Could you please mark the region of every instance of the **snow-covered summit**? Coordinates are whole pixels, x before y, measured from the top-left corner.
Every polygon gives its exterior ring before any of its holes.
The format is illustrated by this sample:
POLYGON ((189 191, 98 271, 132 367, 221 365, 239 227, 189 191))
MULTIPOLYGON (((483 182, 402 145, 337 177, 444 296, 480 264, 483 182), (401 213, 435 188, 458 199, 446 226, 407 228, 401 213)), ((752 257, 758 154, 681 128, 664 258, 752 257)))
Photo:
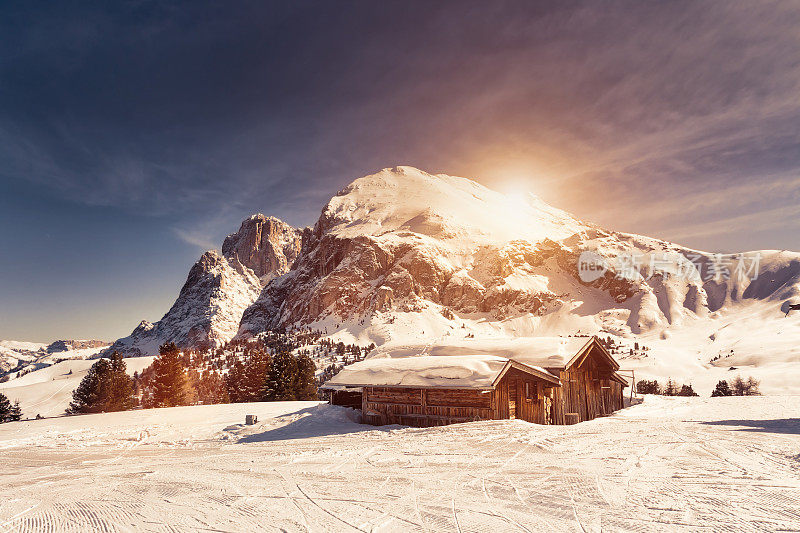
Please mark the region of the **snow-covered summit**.
POLYGON ((458 241, 461 245, 470 243, 495 244, 520 239, 536 242, 545 238, 560 239, 582 230, 585 225, 566 212, 550 207, 535 196, 515 197, 497 192, 469 179, 441 174, 433 175, 412 167, 399 166, 357 179, 331 199, 323 210, 326 231, 343 238, 350 238, 367 235, 377 236, 396 231, 425 235, 433 238, 458 241))

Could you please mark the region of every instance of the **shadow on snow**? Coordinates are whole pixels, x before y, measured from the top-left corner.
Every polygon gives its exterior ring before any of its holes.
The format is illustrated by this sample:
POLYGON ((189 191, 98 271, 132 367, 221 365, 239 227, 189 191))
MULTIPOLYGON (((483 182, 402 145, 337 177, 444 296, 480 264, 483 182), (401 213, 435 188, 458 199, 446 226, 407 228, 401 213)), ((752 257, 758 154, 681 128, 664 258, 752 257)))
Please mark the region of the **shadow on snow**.
POLYGON ((704 424, 710 425, 731 426, 740 426, 740 431, 761 432, 766 432, 786 434, 800 434, 800 418, 788 418, 784 419, 758 420, 725 420, 701 422, 704 424))
MULTIPOLYGON (((258 433, 243 435, 236 441, 240 443, 251 443, 311 438, 374 431, 386 432, 403 427, 395 425, 378 427, 359 423, 358 420, 360 415, 356 410, 324 404, 299 410, 286 416, 295 419, 284 425, 258 433)), ((236 429, 248 427, 243 425, 236 425, 236 429)))

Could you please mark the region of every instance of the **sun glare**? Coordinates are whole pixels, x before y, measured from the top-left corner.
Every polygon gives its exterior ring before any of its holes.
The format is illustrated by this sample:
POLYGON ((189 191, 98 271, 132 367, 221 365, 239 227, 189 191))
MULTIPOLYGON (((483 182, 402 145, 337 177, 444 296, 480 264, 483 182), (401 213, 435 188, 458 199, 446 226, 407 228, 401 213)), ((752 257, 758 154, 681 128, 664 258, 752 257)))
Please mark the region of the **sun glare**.
POLYGON ((531 193, 526 191, 516 190, 516 191, 505 192, 505 202, 508 208, 516 211, 526 209, 530 207, 530 199, 531 193))

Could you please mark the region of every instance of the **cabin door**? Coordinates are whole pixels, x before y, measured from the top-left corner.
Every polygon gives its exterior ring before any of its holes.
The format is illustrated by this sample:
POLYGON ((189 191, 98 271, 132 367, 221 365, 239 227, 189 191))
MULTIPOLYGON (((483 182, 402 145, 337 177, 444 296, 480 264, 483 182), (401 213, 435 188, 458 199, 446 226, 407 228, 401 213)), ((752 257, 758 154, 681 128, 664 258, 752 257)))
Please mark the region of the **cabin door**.
POLYGON ((509 419, 516 419, 516 408, 517 388, 517 384, 516 380, 511 380, 509 383, 509 419))

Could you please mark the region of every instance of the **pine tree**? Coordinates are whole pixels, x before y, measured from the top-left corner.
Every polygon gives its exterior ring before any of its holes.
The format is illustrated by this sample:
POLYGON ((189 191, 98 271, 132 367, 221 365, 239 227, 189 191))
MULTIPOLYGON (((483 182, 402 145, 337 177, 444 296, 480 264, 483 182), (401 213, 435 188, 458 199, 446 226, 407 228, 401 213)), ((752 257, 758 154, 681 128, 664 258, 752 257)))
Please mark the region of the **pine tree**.
POLYGON ((137 402, 136 402, 133 379, 127 375, 126 368, 126 364, 119 353, 113 352, 110 365, 109 384, 108 396, 106 400, 104 410, 108 412, 127 410, 134 408, 137 402))
POLYGON ((16 400, 14 404, 11 408, 9 414, 9 421, 17 421, 21 420, 22 416, 22 411, 18 400, 16 400))
POLYGON ((296 400, 296 378, 298 371, 297 360, 289 351, 280 351, 274 355, 262 396, 265 401, 292 401, 296 400))
POLYGON ((133 394, 133 382, 126 372, 126 365, 120 354, 113 352, 110 359, 103 358, 94 363, 73 394, 73 399, 66 414, 109 412, 131 409, 136 406, 136 400, 133 394))
POLYGON ((104 399, 108 397, 108 385, 110 369, 110 364, 108 359, 100 359, 93 364, 76 389, 72 393, 73 399, 65 413, 67 414, 90 413, 103 412, 105 405, 104 399))
POLYGON ((747 383, 740 376, 736 376, 731 384, 732 395, 737 396, 744 396, 746 393, 748 388, 747 383))
POLYGON ((157 407, 171 407, 191 404, 193 397, 193 391, 188 379, 181 354, 174 343, 166 343, 159 348, 160 355, 154 359, 152 366, 154 375, 152 380, 153 390, 153 404, 157 407))
POLYGON ((10 420, 10 416, 12 407, 7 397, 2 393, 0 393, 0 423, 10 420))
POLYGON ((663 392, 663 395, 668 396, 676 396, 679 391, 675 382, 670 378, 669 378, 663 392))
POLYGON ((750 396, 757 395, 761 395, 759 388, 760 382, 753 377, 749 377, 746 383, 746 395, 750 396))
POLYGON ((640 380, 636 385, 636 389, 637 393, 642 394, 661 394, 661 388, 657 380, 640 380))
POLYGON ((731 396, 732 392, 727 381, 723 380, 720 380, 712 392, 711 397, 720 397, 731 396))
POLYGON ((244 376, 241 386, 245 401, 249 402, 265 400, 265 388, 269 371, 272 365, 272 359, 268 352, 262 348, 255 348, 250 354, 245 364, 244 376))
POLYGON ((307 354, 303 354, 297 358, 297 376, 295 384, 296 393, 295 394, 297 400, 318 400, 316 377, 316 366, 313 360, 307 354))
POLYGON ((221 376, 216 372, 212 370, 204 372, 200 376, 197 385, 197 392, 199 401, 205 405, 210 404, 214 404, 229 403, 229 397, 225 382, 221 376))
POLYGON ((232 403, 247 402, 243 384, 245 373, 245 364, 237 358, 230 367, 225 379, 225 385, 229 398, 232 403))
POLYGON ((691 384, 687 385, 683 384, 685 385, 682 385, 680 391, 678 392, 678 396, 684 396, 688 397, 697 396, 699 395, 694 391, 692 386, 691 384))

